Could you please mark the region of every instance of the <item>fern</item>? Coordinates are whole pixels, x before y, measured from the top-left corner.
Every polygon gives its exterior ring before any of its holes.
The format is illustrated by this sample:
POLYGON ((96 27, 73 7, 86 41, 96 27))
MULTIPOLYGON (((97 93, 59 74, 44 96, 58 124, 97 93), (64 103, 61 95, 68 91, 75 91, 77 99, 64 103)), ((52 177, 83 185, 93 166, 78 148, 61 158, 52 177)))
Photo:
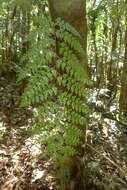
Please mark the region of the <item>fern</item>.
POLYGON ((84 51, 79 41, 80 36, 78 32, 70 25, 59 18, 57 19, 55 23, 51 22, 50 18, 43 18, 39 29, 34 31, 30 34, 26 40, 32 41, 32 45, 29 51, 23 58, 29 61, 21 72, 20 72, 18 80, 22 80, 27 77, 28 83, 26 87, 22 96, 21 105, 24 106, 30 106, 32 105, 37 108, 34 112, 36 120, 35 124, 33 127, 33 134, 40 134, 40 143, 47 142, 47 151, 53 158, 61 163, 65 161, 68 157, 73 155, 78 154, 76 147, 79 145, 85 143, 81 140, 84 135, 86 123, 86 115, 90 112, 89 108, 85 104, 86 98, 88 94, 85 89, 85 85, 90 83, 89 79, 84 69, 80 64, 77 54, 84 54, 84 51), (59 52, 57 49, 57 44, 59 47, 59 52), (37 40, 39 36, 39 41, 37 40))

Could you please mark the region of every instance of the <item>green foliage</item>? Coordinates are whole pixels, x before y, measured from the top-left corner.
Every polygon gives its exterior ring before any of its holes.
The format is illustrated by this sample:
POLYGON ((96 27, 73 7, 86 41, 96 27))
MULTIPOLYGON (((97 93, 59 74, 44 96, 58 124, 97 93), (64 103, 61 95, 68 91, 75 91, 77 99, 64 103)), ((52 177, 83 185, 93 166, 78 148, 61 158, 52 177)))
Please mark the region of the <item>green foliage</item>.
POLYGON ((39 29, 34 29, 25 41, 30 41, 32 45, 27 54, 22 58, 28 61, 23 70, 21 71, 19 76, 18 81, 22 80, 25 78, 29 81, 23 93, 21 102, 21 106, 35 106, 34 113, 36 120, 35 124, 33 128, 33 134, 39 134, 40 138, 39 139, 41 143, 47 143, 47 151, 53 158, 61 163, 65 161, 65 159, 74 155, 77 154, 76 147, 81 144, 85 143, 85 131, 86 121, 85 116, 90 112, 89 108, 85 105, 85 101, 87 96, 87 92, 85 90, 85 85, 90 82, 88 77, 84 69, 81 65, 77 54, 84 54, 84 51, 79 41, 80 36, 78 32, 71 26, 58 18, 55 23, 51 22, 50 18, 45 18, 45 17, 41 20, 39 29), (82 140, 84 136, 84 142, 82 140))
POLYGON ((12 0, 12 2, 13 4, 18 6, 22 8, 22 9, 26 9, 27 10, 31 8, 32 8, 32 6, 33 0, 27 0, 29 1, 23 0, 12 0))

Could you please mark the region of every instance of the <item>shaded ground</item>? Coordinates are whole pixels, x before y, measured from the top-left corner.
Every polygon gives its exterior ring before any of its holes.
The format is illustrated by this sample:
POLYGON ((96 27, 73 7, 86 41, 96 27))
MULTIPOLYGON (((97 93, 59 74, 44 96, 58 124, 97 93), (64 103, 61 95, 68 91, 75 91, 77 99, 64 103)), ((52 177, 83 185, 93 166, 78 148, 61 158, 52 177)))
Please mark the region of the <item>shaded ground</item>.
POLYGON ((31 189, 35 190, 40 189, 46 190, 51 189, 57 189, 55 181, 54 172, 52 165, 52 160, 47 157, 43 154, 44 146, 39 145, 36 141, 35 143, 37 137, 36 136, 29 138, 24 139, 23 134, 24 129, 18 129, 14 130, 14 129, 8 134, 5 133, 5 128, 1 126, 0 131, 0 189, 3 190, 13 190, 11 189, 20 190, 27 190, 31 189))
MULTIPOLYGON (((51 190, 60 190, 57 184, 57 179, 55 176, 55 171, 53 168, 53 162, 49 157, 44 154, 44 150, 45 146, 37 144, 37 136, 29 137, 26 135, 25 128, 21 128, 12 129, 8 132, 6 127, 0 127, 0 189, 3 190, 51 190)), ((89 190, 118 190, 127 190, 127 159, 125 150, 126 144, 117 132, 117 131, 114 132, 115 125, 109 125, 108 122, 110 120, 102 120, 104 121, 92 123, 88 132, 88 143, 86 147, 84 158, 81 159, 81 162, 84 162, 86 173, 86 180, 88 177, 87 185, 89 190), (94 128, 94 133, 92 132, 94 128)))

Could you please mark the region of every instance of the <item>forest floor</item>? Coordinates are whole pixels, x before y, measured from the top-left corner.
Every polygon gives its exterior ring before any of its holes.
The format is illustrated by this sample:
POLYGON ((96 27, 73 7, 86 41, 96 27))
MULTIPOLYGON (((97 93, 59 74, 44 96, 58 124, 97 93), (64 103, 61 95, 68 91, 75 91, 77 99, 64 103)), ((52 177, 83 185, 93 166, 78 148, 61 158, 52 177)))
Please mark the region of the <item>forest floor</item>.
POLYGON ((0 131, 0 189, 3 190, 42 190, 57 189, 56 185, 56 181, 53 168, 52 161, 49 157, 46 157, 43 153, 44 147, 37 143, 36 139, 38 138, 36 136, 27 138, 25 139, 23 138, 23 134, 21 134, 24 129, 18 129, 14 130, 14 129, 10 131, 8 135, 2 132, 7 129, 1 126, 0 131))
MULTIPOLYGON (((3 190, 60 190, 57 183, 57 179, 55 175, 55 171, 53 167, 53 162, 44 152, 45 146, 37 143, 37 135, 30 137, 25 135, 25 127, 15 128, 10 129, 12 130, 7 130, 7 127, 1 126, 0 129, 0 189, 3 190)), ((86 147, 86 155, 85 161, 89 170, 89 175, 93 177, 88 181, 92 181, 91 184, 94 184, 92 189, 88 190, 127 190, 127 160, 126 154, 122 154, 124 150, 124 146, 126 146, 117 135, 117 133, 113 131, 112 126, 108 124, 107 120, 103 120, 100 125, 96 123, 92 123, 88 132, 88 143, 86 147), (92 130, 94 129, 94 135, 92 130)))

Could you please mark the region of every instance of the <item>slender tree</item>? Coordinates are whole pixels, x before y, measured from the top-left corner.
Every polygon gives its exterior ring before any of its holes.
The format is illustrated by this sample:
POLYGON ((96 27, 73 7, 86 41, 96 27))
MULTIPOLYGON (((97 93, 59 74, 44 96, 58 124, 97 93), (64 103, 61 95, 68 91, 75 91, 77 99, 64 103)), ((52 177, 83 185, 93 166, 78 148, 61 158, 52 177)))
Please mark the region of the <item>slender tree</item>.
POLYGON ((120 100, 120 109, 124 116, 127 116, 127 0, 125 2, 126 7, 125 18, 126 27, 125 36, 125 48, 124 59, 123 74, 122 72, 121 85, 120 100))

